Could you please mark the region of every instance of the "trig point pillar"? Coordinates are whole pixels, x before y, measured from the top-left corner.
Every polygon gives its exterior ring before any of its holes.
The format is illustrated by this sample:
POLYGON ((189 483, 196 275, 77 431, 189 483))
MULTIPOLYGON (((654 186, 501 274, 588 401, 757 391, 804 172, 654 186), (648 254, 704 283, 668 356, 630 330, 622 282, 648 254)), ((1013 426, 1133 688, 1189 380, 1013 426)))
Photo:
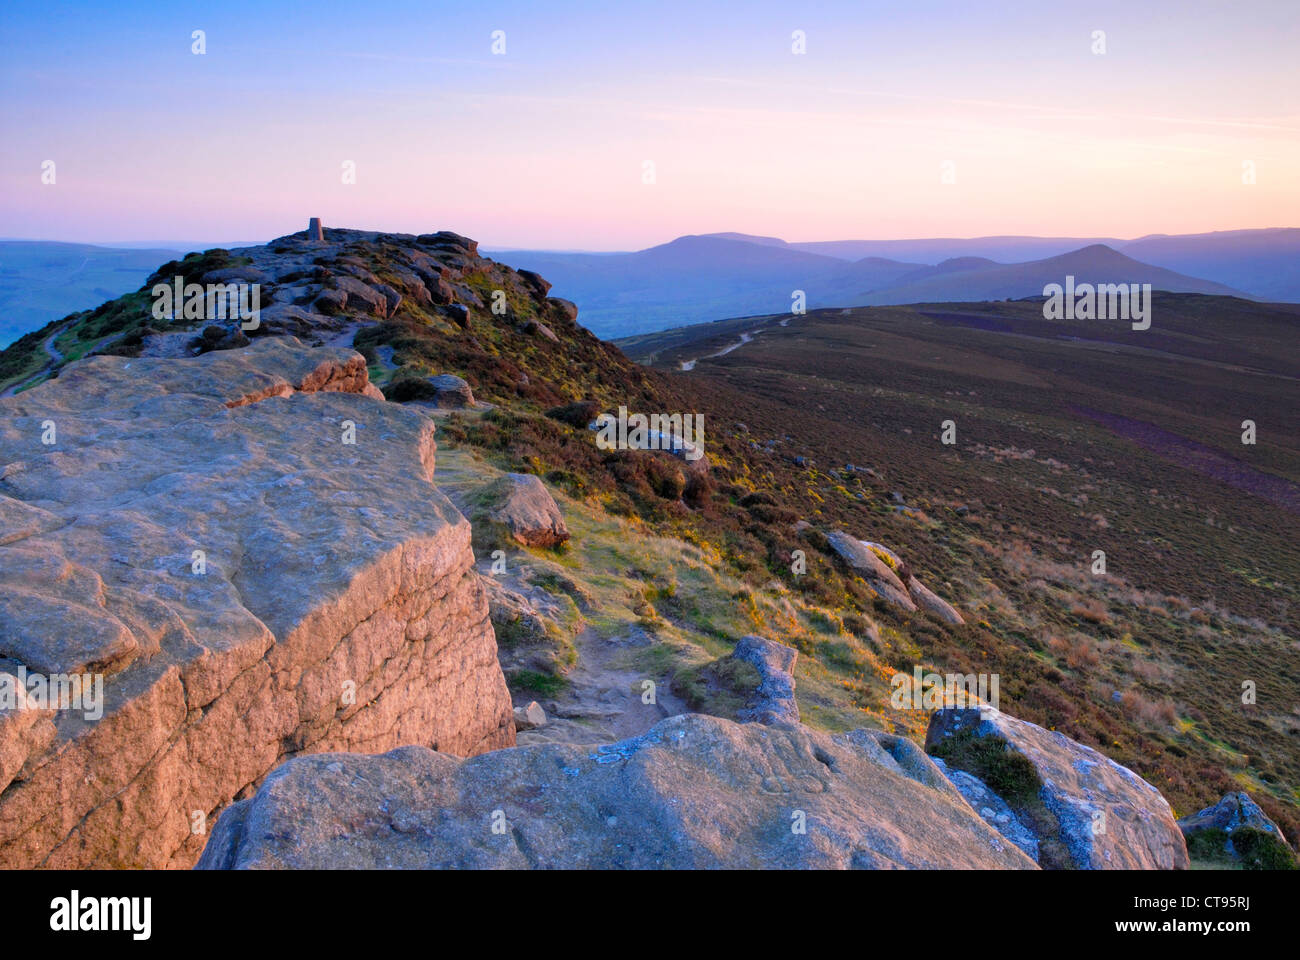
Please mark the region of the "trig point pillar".
POLYGON ((310 218, 309 225, 306 232, 308 242, 313 242, 324 243, 323 229, 320 218, 310 218))

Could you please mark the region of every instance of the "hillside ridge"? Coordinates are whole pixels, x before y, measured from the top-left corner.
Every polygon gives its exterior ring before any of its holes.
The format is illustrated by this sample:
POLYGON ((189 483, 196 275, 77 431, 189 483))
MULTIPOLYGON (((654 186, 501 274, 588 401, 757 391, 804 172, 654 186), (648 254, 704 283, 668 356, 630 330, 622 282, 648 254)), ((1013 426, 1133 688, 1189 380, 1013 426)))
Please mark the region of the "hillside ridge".
MULTIPOLYGON (((620 735, 609 708, 649 681, 665 691, 660 706, 668 716, 694 710, 734 720, 746 695, 747 671, 726 661, 738 638, 753 633, 773 636, 800 654, 797 696, 804 725, 838 735, 864 726, 919 743, 925 736, 928 712, 891 707, 890 680, 913 671, 1003 675, 1007 711, 1048 727, 1065 722, 1075 740, 1109 753, 1178 797, 1180 814, 1211 802, 1218 781, 1191 788, 1121 708, 1069 687, 1071 703, 1084 705, 1074 720, 1039 691, 1060 690, 1064 659, 1043 655, 1042 643, 1014 641, 994 621, 1020 622, 982 594, 964 564, 1006 571, 1004 556, 971 544, 996 529, 997 504, 894 479, 907 470, 871 432, 855 439, 852 460, 811 451, 821 438, 791 433, 796 421, 820 431, 828 421, 824 405, 805 406, 802 422, 759 379, 683 376, 638 365, 579 325, 574 304, 550 296, 548 281, 480 256, 475 242, 451 232, 405 235, 326 228, 319 240, 293 234, 260 247, 209 251, 166 264, 149 279, 263 283, 269 299, 255 330, 234 321, 156 323, 147 288, 71 318, 0 358, 12 367, 50 343, 64 359, 45 373, 20 371, 18 381, 53 377, 2 403, 28 404, 85 380, 109 361, 139 372, 145 388, 151 371, 244 356, 294 338, 307 353, 357 350, 346 363, 356 401, 408 414, 437 431, 439 458, 452 466, 454 512, 473 528, 475 579, 483 585, 515 716, 535 698, 554 722, 519 733, 521 744, 590 744, 583 731, 609 727, 608 742, 620 735), (620 407, 647 413, 704 413, 707 457, 697 469, 671 451, 599 448, 588 425, 620 407), (483 496, 506 473, 539 477, 567 525, 568 538, 546 547, 500 539, 483 496), (862 543, 847 554, 836 543, 862 543)), ((248 409, 270 412, 282 388, 272 376, 248 409)), ((819 314, 779 328, 784 336, 806 336, 819 314)), ((1259 797, 1292 837, 1297 833, 1273 797, 1259 797)), ((383 510, 385 499, 370 489, 357 504, 383 510)), ((751 345, 715 361, 725 368, 755 348, 751 345)))

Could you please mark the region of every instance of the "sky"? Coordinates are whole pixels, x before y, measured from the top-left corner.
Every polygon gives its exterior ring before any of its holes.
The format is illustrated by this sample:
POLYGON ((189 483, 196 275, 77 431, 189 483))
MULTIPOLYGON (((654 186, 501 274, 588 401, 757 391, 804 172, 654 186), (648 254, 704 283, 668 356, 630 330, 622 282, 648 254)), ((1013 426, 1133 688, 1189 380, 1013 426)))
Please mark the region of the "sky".
POLYGON ((5 0, 0 19, 0 236, 85 242, 266 239, 303 229, 312 215, 328 225, 420 233, 450 228, 494 248, 636 250, 686 234, 733 230, 801 241, 1013 234, 1117 237, 1300 225, 1300 2, 1279 2, 889 2, 472 2, 57 3, 5 0), (504 32, 504 53, 493 53, 495 31, 504 32), (203 30, 204 53, 193 52, 195 30, 203 30))

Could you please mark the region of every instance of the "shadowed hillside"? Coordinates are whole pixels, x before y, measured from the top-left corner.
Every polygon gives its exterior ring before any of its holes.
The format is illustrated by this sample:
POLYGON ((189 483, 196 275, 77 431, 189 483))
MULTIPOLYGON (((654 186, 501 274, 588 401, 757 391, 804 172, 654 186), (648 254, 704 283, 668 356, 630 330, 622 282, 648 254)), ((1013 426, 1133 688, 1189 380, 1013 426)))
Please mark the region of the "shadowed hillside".
POLYGON ((1042 260, 1013 264, 998 264, 984 258, 970 257, 945 261, 937 266, 905 277, 882 289, 865 290, 848 303, 889 304, 937 301, 1014 299, 1041 294, 1046 285, 1064 283, 1067 276, 1073 276, 1076 283, 1109 284, 1149 283, 1156 290, 1227 295, 1242 295, 1229 287, 1141 263, 1104 245, 1096 244, 1076 251, 1042 260))

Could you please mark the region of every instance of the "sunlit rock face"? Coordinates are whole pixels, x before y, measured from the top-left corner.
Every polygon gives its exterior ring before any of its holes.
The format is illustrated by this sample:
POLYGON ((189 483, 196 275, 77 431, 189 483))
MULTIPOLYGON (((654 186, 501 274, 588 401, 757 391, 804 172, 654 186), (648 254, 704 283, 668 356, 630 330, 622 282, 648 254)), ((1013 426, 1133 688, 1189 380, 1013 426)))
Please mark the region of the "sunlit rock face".
POLYGON ((0 670, 8 673, 101 675, 102 717, 82 709, 0 709, 0 867, 187 867, 195 861, 219 812, 290 755, 324 750, 383 751, 414 743, 461 757, 514 744, 511 702, 500 670, 484 591, 473 569, 469 524, 434 486, 433 425, 426 417, 377 398, 361 355, 341 347, 309 349, 291 338, 270 338, 240 349, 178 359, 97 357, 68 366, 57 379, 0 402, 0 670))

